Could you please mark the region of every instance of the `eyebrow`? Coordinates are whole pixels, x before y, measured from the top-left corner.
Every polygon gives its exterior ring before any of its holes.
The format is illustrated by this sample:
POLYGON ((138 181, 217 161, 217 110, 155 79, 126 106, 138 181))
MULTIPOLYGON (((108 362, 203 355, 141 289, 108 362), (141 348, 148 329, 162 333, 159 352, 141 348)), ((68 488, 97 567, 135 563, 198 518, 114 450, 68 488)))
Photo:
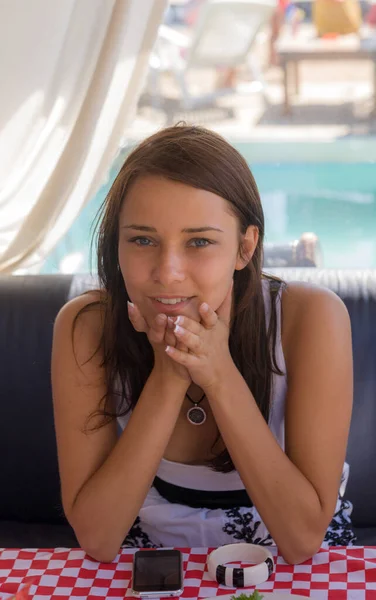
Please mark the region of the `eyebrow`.
MULTIPOLYGON (((203 227, 191 228, 185 228, 180 231, 183 233, 198 233, 208 231, 215 231, 219 232, 224 233, 221 229, 215 227, 209 226, 201 226, 203 227)), ((136 224, 127 225, 122 227, 122 229, 133 229, 146 232, 153 232, 157 233, 157 230, 153 227, 142 225, 136 224)))

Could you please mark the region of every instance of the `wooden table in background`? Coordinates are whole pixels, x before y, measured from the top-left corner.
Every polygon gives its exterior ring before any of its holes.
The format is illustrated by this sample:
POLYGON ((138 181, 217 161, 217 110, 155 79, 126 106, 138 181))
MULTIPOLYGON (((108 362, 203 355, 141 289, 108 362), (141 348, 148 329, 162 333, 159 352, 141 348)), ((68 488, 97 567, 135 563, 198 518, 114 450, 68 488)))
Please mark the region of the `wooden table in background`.
POLYGON ((336 38, 318 38, 314 26, 302 24, 294 37, 286 26, 277 45, 277 50, 284 75, 284 113, 289 113, 291 109, 290 96, 290 77, 292 72, 293 77, 294 93, 299 94, 299 62, 304 61, 348 61, 371 60, 373 64, 373 112, 376 112, 376 31, 364 30, 359 36, 355 34, 340 36, 336 38))

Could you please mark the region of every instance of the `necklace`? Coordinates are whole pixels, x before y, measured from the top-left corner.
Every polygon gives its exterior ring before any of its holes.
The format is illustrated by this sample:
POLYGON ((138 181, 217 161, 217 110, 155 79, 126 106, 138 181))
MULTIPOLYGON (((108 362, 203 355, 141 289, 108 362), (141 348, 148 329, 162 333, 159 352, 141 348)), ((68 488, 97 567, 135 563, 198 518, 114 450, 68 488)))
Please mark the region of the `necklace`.
POLYGON ((199 425, 203 424, 206 420, 207 416, 205 410, 201 407, 198 406, 205 397, 205 392, 202 396, 198 402, 193 401, 187 392, 186 394, 187 398, 192 402, 194 406, 190 408, 187 412, 187 418, 190 423, 194 425, 199 425))

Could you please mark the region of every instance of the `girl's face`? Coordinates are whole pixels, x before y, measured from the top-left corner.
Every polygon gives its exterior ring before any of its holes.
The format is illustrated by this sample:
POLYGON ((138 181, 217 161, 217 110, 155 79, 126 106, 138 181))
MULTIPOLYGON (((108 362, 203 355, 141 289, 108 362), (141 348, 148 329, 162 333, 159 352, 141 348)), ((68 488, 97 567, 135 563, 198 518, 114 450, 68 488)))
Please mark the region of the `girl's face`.
MULTIPOLYGON (((161 312, 171 315, 183 314, 199 321, 198 306, 205 301, 216 311, 227 295, 235 269, 243 268, 246 264, 238 255, 240 235, 237 219, 231 214, 227 201, 213 193, 157 176, 144 176, 138 178, 128 191, 120 213, 118 254, 120 267, 129 297, 139 308, 146 320, 161 312), (166 303, 167 299, 179 301, 174 304, 166 303)), ((257 228, 251 228, 251 253, 257 243, 257 228)))

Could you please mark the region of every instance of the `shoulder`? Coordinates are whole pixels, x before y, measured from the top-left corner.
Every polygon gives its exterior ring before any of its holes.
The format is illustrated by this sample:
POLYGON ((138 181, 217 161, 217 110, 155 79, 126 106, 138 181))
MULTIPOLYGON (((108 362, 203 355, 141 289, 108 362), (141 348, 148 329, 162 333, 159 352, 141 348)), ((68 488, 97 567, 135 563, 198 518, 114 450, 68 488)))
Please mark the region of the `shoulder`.
POLYGON ((94 345, 97 350, 103 334, 104 320, 105 294, 98 290, 94 290, 85 293, 70 300, 60 309, 55 320, 54 327, 54 344, 61 344, 65 345, 74 341, 74 348, 80 353, 86 354, 94 349, 94 345))
POLYGON ((287 366, 290 358, 295 357, 295 350, 308 341, 318 337, 324 337, 333 334, 339 341, 342 335, 348 336, 351 330, 350 318, 346 306, 339 296, 327 288, 322 287, 314 284, 297 281, 286 283, 282 293, 282 343, 287 366))
POLYGON ((293 349, 300 345, 300 341, 305 342, 314 337, 327 335, 343 332, 347 333, 351 330, 349 314, 346 307, 341 298, 329 289, 314 284, 302 282, 289 282, 283 290, 282 295, 282 340, 286 363, 293 354, 293 349))
POLYGON ((333 311, 338 312, 344 316, 348 316, 347 308, 341 298, 330 289, 310 283, 296 281, 286 283, 282 293, 282 303, 283 317, 286 324, 293 324, 296 319, 304 317, 307 311, 333 311))
POLYGON ((55 328, 68 325, 69 323, 73 325, 77 324, 77 326, 92 329, 100 329, 103 324, 105 300, 105 294, 98 290, 92 290, 76 297, 67 302, 59 311, 55 320, 55 328))

